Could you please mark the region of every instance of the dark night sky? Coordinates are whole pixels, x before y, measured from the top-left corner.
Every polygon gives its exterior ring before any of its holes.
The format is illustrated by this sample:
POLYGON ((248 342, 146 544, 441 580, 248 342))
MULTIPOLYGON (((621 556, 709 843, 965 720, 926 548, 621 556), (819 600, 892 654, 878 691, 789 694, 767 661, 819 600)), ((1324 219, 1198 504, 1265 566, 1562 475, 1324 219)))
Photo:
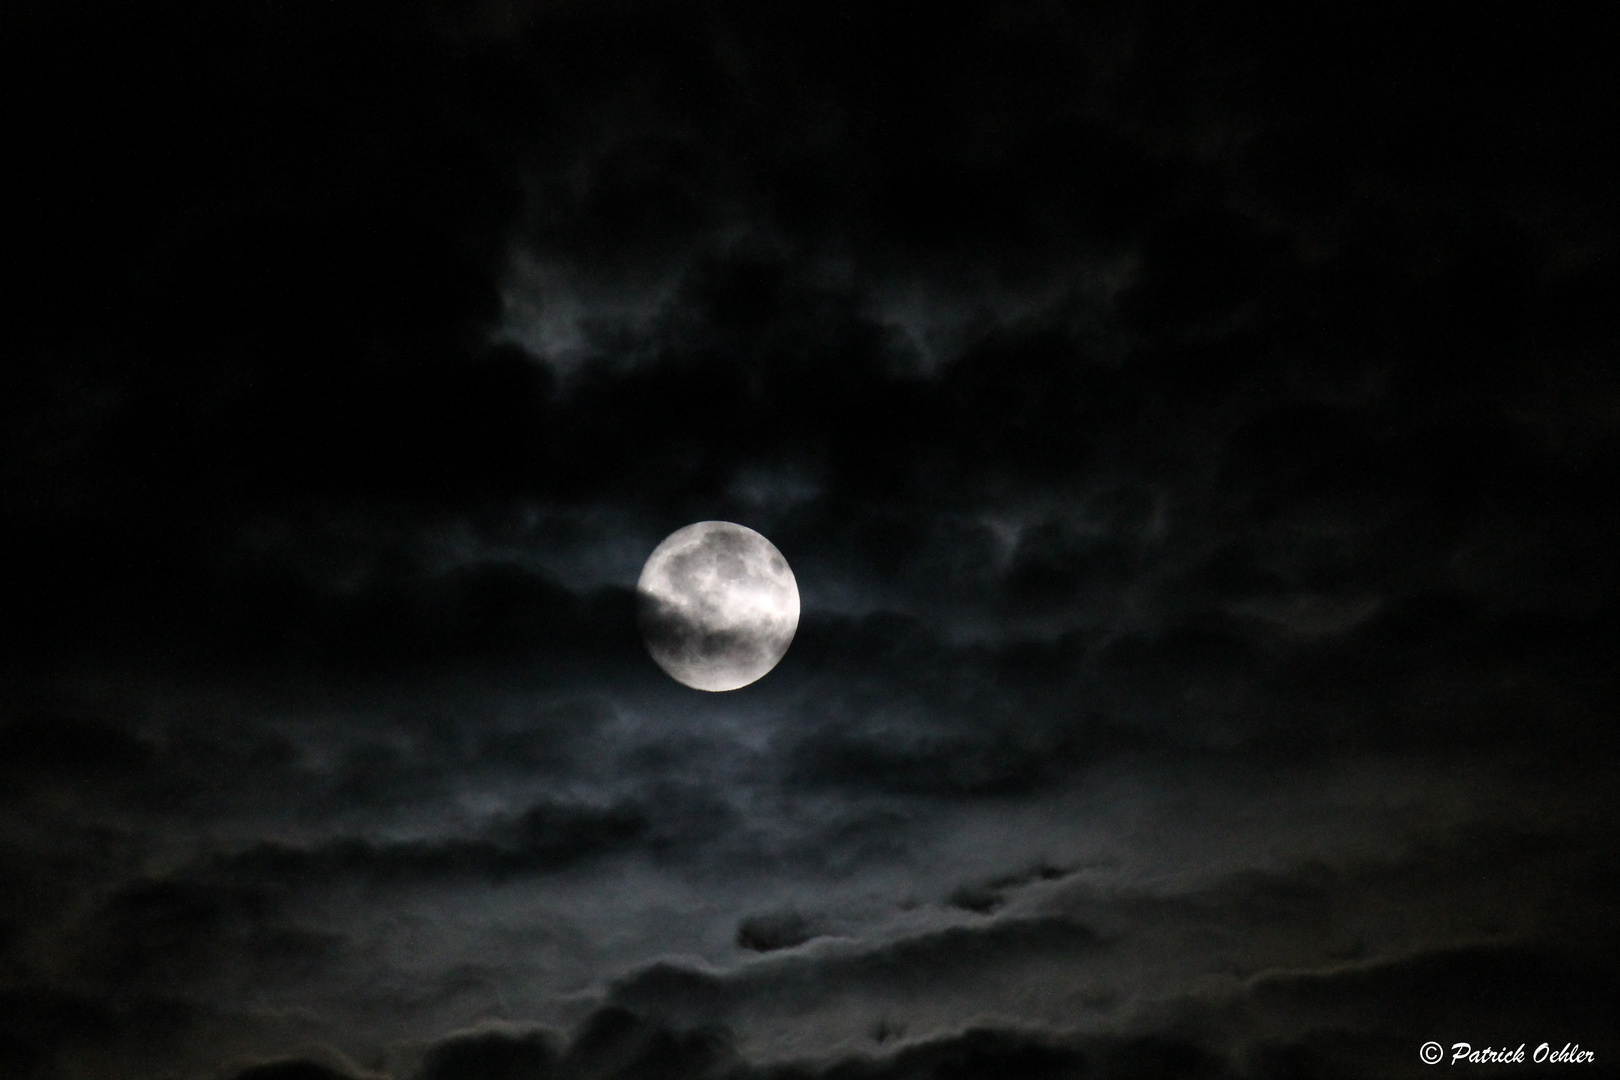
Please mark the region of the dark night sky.
POLYGON ((1061 1078, 1427 1076, 1418 1045, 1581 1043, 1602 1073, 1620 1061, 1620 728, 1620 366, 1616 365, 1618 79, 1612 39, 1567 13, 1417 15, 1408 8, 987 2, 966 13, 877 2, 545 0, 107 4, 61 0, 0 13, 0 109, 9 285, 0 296, 0 1069, 5 1080, 1043 1080, 1061 1078), (661 537, 699 519, 735 520, 771 537, 798 575, 805 615, 785 661, 758 683, 725 695, 686 690, 654 667, 635 631, 635 576, 661 537))

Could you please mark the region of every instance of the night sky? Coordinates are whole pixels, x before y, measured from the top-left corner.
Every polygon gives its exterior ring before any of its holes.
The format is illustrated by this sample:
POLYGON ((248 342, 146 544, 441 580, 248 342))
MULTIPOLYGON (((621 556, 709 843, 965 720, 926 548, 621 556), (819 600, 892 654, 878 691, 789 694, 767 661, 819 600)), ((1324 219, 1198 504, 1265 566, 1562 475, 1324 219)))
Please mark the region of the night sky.
POLYGON ((1130 3, 1022 0, 955 6, 803 0, 246 0, 133 4, 30 0, 0 13, 6 287, 0 294, 0 1078, 19 1080, 999 1080, 1606 1074, 1620 1054, 1620 385, 1615 314, 1620 292, 1620 77, 1612 38, 1568 11, 1130 3), (758 529, 792 564, 804 612, 786 659, 759 682, 726 694, 686 689, 651 662, 637 628, 636 576, 662 537, 711 518, 758 529), (1582 1047, 1597 1058, 1579 1066, 1424 1066, 1421 1043, 1582 1047))

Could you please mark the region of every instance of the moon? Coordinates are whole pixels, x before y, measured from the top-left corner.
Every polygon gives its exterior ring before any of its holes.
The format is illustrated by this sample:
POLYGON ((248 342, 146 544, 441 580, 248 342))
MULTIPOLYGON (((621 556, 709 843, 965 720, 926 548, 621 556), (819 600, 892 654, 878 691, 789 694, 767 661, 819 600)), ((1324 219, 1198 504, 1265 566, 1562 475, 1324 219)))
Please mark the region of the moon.
POLYGON ((637 584, 639 622, 648 651, 656 663, 675 680, 695 689, 713 692, 734 690, 754 682, 777 666, 794 638, 800 613, 800 599, 794 574, 779 550, 759 532, 731 522, 705 520, 677 530, 660 543, 646 561, 637 584))

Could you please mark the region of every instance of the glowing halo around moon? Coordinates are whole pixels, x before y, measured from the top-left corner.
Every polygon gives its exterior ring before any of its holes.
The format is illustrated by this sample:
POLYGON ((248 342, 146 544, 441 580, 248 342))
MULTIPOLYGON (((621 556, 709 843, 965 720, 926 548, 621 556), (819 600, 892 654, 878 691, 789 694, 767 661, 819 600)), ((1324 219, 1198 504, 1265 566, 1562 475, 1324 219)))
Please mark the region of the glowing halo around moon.
POLYGON ((795 635, 800 613, 800 599, 794 574, 779 550, 761 534, 743 526, 723 521, 702 521, 675 531, 657 546, 644 565, 637 588, 640 627, 650 655, 667 674, 688 687, 713 692, 733 690, 752 683, 773 669, 785 654, 795 635))

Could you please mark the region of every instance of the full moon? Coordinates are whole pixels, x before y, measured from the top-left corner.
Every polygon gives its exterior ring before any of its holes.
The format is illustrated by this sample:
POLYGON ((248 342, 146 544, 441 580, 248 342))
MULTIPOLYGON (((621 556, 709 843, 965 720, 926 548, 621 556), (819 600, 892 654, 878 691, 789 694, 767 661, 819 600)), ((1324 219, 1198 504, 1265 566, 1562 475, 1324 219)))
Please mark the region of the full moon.
POLYGON ((639 623, 651 657, 668 675, 687 686, 706 691, 728 691, 750 684, 772 670, 784 656, 795 635, 801 608, 795 577, 779 550, 758 532, 730 522, 706 521, 689 525, 668 536, 648 557, 638 581, 639 623))

